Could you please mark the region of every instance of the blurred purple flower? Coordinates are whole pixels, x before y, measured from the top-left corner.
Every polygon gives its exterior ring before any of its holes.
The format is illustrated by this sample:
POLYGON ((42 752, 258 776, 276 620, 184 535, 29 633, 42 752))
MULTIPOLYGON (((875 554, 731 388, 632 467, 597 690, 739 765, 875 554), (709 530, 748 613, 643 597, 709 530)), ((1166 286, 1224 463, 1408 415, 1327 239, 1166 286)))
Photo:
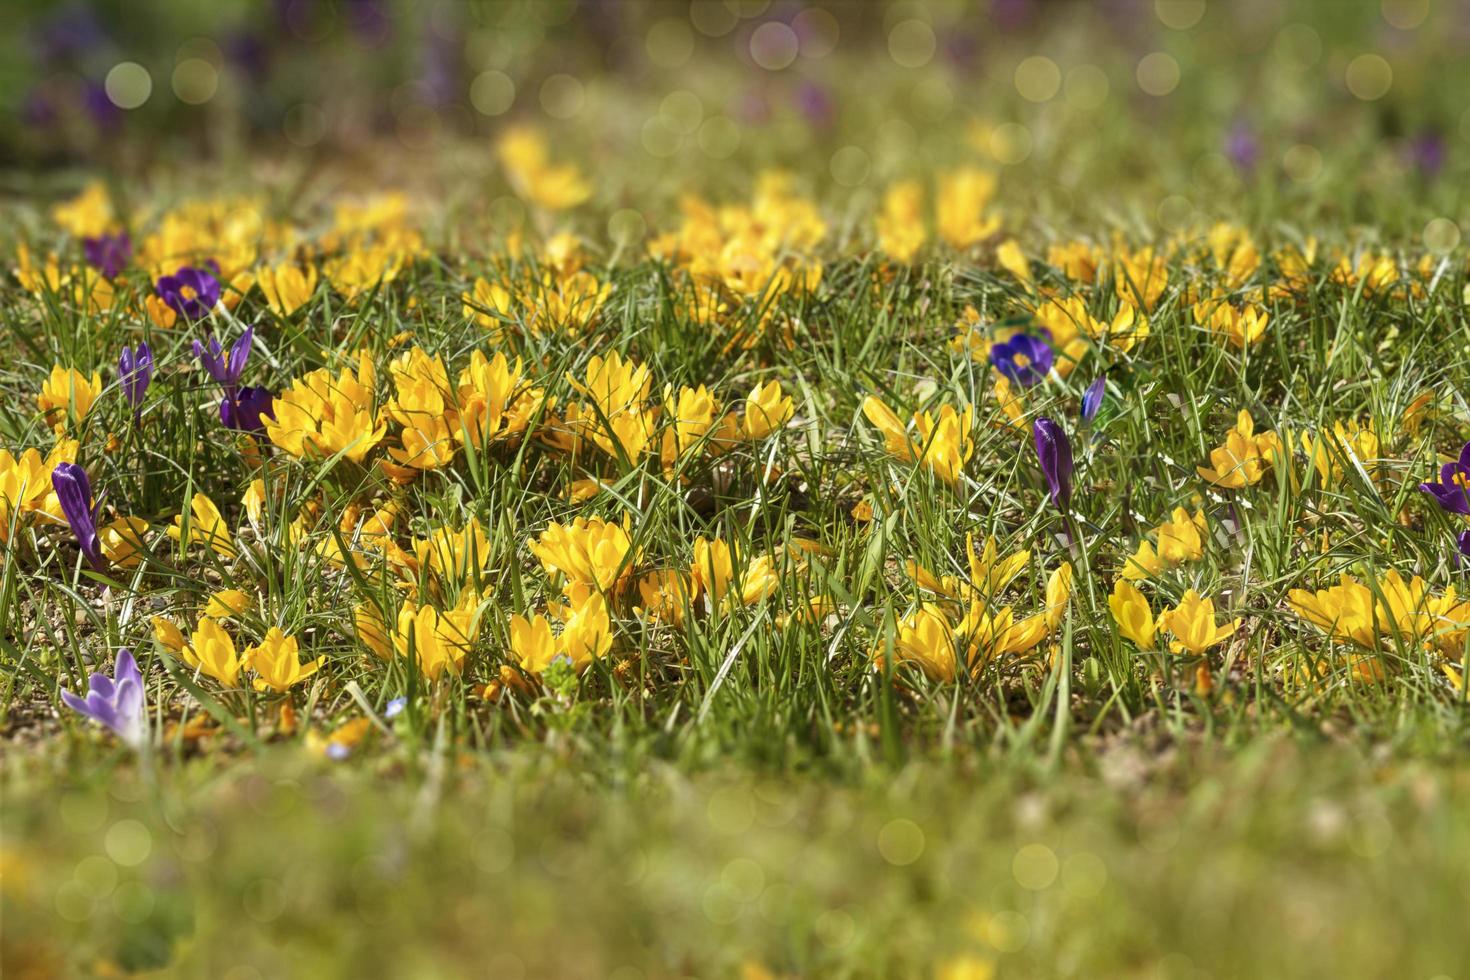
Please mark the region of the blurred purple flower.
POLYGON ((1095 417, 1103 404, 1106 387, 1106 375, 1102 374, 1097 377, 1084 392, 1081 403, 1081 415, 1084 421, 1091 422, 1095 417))
POLYGON ((1245 121, 1237 121, 1230 128, 1224 141, 1224 153, 1240 171, 1253 171, 1260 156, 1260 144, 1254 131, 1245 121))
POLYGON ((1434 496, 1440 507, 1447 512, 1470 515, 1470 471, 1470 442, 1466 442, 1457 461, 1443 464, 1439 482, 1425 482, 1420 484, 1420 490, 1434 496))
POLYGON ((209 336, 207 347, 198 340, 193 341, 193 352, 213 379, 228 390, 235 389, 238 385, 253 345, 253 326, 248 326, 226 354, 214 336, 209 336))
POLYGON ((131 261, 133 249, 130 237, 125 230, 114 234, 104 234, 100 236, 83 238, 84 257, 89 264, 100 271, 105 278, 114 279, 131 261))
POLYGON ((183 266, 172 275, 160 277, 155 286, 156 292, 175 312, 189 320, 200 320, 207 316, 220 299, 221 287, 214 275, 202 268, 183 266))
POLYGON ((1431 181, 1439 174, 1445 163, 1447 148, 1443 135, 1435 130, 1425 130, 1409 143, 1409 158, 1422 177, 1431 181))
POLYGON ((1057 422, 1042 416, 1034 422, 1034 442, 1052 502, 1060 510, 1065 512, 1069 507, 1074 463, 1072 451, 1067 434, 1057 422))
POLYGON ((76 712, 108 728, 118 735, 124 743, 135 749, 141 748, 147 737, 145 690, 142 675, 130 650, 123 648, 118 651, 112 676, 97 671, 89 675, 89 692, 83 697, 66 690, 60 692, 61 700, 76 712))
POLYGON ((825 128, 831 125, 835 117, 835 104, 829 91, 817 82, 808 80, 802 82, 797 90, 795 98, 797 106, 804 117, 814 127, 825 128))
POLYGON ((1030 334, 1020 333, 1003 343, 993 344, 989 354, 990 364, 1004 376, 1025 387, 1031 387, 1043 381, 1052 369, 1054 358, 1053 350, 1046 341, 1030 334))
POLYGON ((148 344, 144 342, 138 345, 136 351, 129 347, 124 348, 119 359, 119 376, 125 397, 133 409, 136 421, 145 394, 153 376, 153 358, 148 344))
POLYGON ((87 52, 106 40, 106 34, 95 12, 84 4, 74 3, 58 7, 32 31, 32 47, 38 58, 46 62, 62 61, 87 52))
POLYGON ((227 428, 259 433, 264 427, 264 419, 275 419, 273 408, 274 394, 266 388, 246 386, 240 388, 233 396, 227 395, 220 403, 220 419, 227 428))
POLYGON ((1470 530, 1460 532, 1456 539, 1457 551, 1454 557, 1456 566, 1459 567, 1464 564, 1466 559, 1470 559, 1470 530))
POLYGON ((117 128, 122 120, 122 111, 107 94, 104 86, 101 82, 89 81, 85 84, 83 95, 83 106, 97 126, 104 131, 111 131, 117 128))
POLYGON ((63 462, 56 465, 52 473, 52 483, 62 510, 84 556, 95 571, 102 572, 106 570, 106 564, 101 551, 96 525, 97 509, 93 506, 89 477, 81 466, 68 462, 63 462))

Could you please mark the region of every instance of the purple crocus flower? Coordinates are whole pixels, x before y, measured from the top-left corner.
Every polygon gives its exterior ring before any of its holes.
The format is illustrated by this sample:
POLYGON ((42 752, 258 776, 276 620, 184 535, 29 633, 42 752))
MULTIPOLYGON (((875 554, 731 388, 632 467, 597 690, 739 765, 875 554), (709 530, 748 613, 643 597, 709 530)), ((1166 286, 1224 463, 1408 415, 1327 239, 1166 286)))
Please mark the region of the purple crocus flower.
POLYGON ((1051 370, 1054 360, 1053 348, 1044 340, 1031 334, 1019 333, 1006 342, 993 345, 988 356, 992 366, 1004 376, 1025 387, 1030 387, 1043 381, 1051 370))
POLYGON ((84 255, 88 264, 98 269, 105 278, 112 279, 125 269, 131 260, 133 248, 130 237, 125 230, 114 234, 106 234, 96 237, 84 237, 83 242, 84 255))
POLYGON ((148 344, 144 342, 138 345, 136 351, 129 347, 125 347, 119 359, 119 376, 125 397, 133 409, 137 421, 145 393, 150 384, 153 373, 153 359, 148 344))
POLYGON ((1457 552, 1453 555, 1456 567, 1461 567, 1465 564, 1466 559, 1470 559, 1470 530, 1460 532, 1456 539, 1457 552))
POLYGON ((1430 129, 1422 132, 1409 144, 1409 156, 1421 176, 1431 180, 1436 177, 1444 166, 1446 155, 1446 144, 1442 135, 1436 130, 1430 129))
POLYGON ((1043 474, 1046 480, 1052 502, 1059 510, 1066 511, 1070 502, 1071 486, 1074 464, 1071 446, 1067 434, 1057 422, 1042 416, 1034 422, 1034 440, 1043 474))
POLYGON ((130 650, 125 648, 118 650, 112 677, 98 671, 89 675, 89 689, 85 697, 64 690, 59 693, 65 704, 80 714, 112 730, 127 744, 135 749, 141 748, 147 740, 145 693, 142 675, 130 650))
POLYGON ((198 340, 193 341, 193 352, 213 379, 228 390, 237 387, 253 344, 253 326, 249 326, 225 354, 219 342, 211 335, 207 347, 198 340))
POLYGON ((1097 377, 1084 392, 1081 402, 1081 416, 1084 421, 1091 422, 1096 416, 1102 405, 1105 395, 1106 375, 1102 374, 1097 377))
POLYGON ((62 510, 83 554, 95 571, 102 572, 106 570, 106 564, 102 554, 96 524, 96 510, 93 506, 89 479, 85 469, 74 463, 64 462, 56 465, 52 474, 52 482, 62 510))
POLYGON ((1453 513, 1470 515, 1470 443, 1466 443, 1457 461, 1444 464, 1441 469, 1440 482, 1425 482, 1420 484, 1420 490, 1433 496, 1443 510, 1453 513))
POLYGON ((221 402, 220 413, 221 421, 227 428, 253 432, 260 432, 264 427, 264 419, 268 418, 274 420, 273 403, 275 396, 270 390, 263 387, 244 386, 240 388, 233 398, 228 396, 221 402))
POLYGON ((189 320, 200 320, 207 316, 220 300, 221 288, 218 279, 207 270, 195 267, 182 266, 172 275, 159 278, 155 286, 156 292, 175 312, 189 320))

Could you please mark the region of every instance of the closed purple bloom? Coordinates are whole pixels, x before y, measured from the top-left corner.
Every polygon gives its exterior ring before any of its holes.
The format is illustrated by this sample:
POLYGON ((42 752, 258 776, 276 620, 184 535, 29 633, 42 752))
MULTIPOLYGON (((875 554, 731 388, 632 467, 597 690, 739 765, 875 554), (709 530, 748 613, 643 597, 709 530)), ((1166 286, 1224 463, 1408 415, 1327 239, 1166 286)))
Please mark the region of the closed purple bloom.
POLYGON ((1081 415, 1084 421, 1090 422, 1094 419, 1101 407, 1105 396, 1106 374, 1098 376, 1084 392, 1081 403, 1081 415))
POLYGON ((1441 508, 1449 512, 1470 515, 1470 471, 1470 443, 1466 443, 1457 461, 1444 464, 1441 469, 1440 482, 1425 482, 1420 484, 1420 489, 1436 498, 1441 508))
POLYGON ((200 320, 207 316, 219 301, 221 292, 220 283, 214 275, 202 268, 183 266, 172 275, 159 278, 154 288, 161 299, 179 315, 191 320, 200 320))
POLYGON ((1467 558, 1470 558, 1470 530, 1460 532, 1456 538, 1457 552, 1454 556, 1456 567, 1462 566, 1467 558))
POLYGON ((144 342, 138 345, 136 351, 126 346, 119 359, 119 376, 125 397, 134 410, 136 417, 153 374, 153 359, 148 344, 144 342))
POLYGON ((270 390, 262 387, 245 386, 239 389, 233 398, 227 395, 220 404, 220 415, 222 423, 228 428, 254 432, 258 432, 264 429, 264 419, 274 419, 273 407, 274 395, 270 390))
POLYGON ((85 469, 73 463, 65 462, 56 465, 52 474, 52 482, 62 510, 83 554, 94 569, 99 572, 105 571, 106 565, 101 552, 96 526, 96 516, 93 506, 89 479, 85 469))
POLYGON ((1047 417, 1037 418, 1034 424, 1034 440, 1043 474, 1046 480, 1052 502, 1060 510, 1064 511, 1069 507, 1074 464, 1071 446, 1067 435, 1059 424, 1047 417))
POLYGON ((1411 160, 1422 176, 1429 180, 1435 178, 1444 166, 1446 155, 1446 144, 1442 134, 1432 129, 1420 133, 1411 143, 1409 153, 1411 160))
POLYGON ((193 351, 213 379, 229 390, 238 385, 253 344, 253 326, 249 326, 225 354, 218 341, 211 335, 206 346, 196 339, 193 344, 193 351))
POLYGON ((112 677, 98 671, 89 675, 89 690, 84 698, 67 690, 59 692, 63 702, 80 714, 112 730, 127 744, 136 749, 145 743, 147 736, 144 683, 141 673, 130 650, 123 648, 118 651, 112 677))
POLYGON ((107 234, 96 237, 87 237, 83 239, 83 248, 86 261, 108 279, 113 279, 126 268, 131 259, 133 249, 130 237, 126 231, 111 235, 107 234))
POLYGON ((1030 387, 1043 381, 1051 370, 1054 360, 1053 351, 1046 341, 1030 334, 1019 333, 1006 342, 992 345, 989 356, 992 366, 1004 376, 1026 387, 1030 387))

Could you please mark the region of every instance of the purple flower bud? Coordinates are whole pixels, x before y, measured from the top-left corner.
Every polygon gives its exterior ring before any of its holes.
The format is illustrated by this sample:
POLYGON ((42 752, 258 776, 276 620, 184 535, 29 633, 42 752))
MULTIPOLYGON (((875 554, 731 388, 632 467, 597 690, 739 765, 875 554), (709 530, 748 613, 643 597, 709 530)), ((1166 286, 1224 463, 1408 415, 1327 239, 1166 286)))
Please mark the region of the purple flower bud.
POLYGON ((83 239, 83 248, 86 261, 93 267, 98 269, 105 278, 112 279, 119 275, 127 266, 131 259, 133 249, 130 237, 125 230, 113 235, 105 234, 98 237, 87 237, 83 239))
POLYGON ((275 396, 270 390, 262 387, 244 386, 232 398, 228 394, 222 401, 220 407, 221 422, 228 428, 254 432, 258 432, 264 429, 264 419, 274 419, 273 404, 275 396))
POLYGON ((1225 154, 1241 172, 1254 170, 1260 154, 1260 144, 1254 132, 1248 124, 1242 121, 1234 124, 1228 132, 1225 142, 1225 154))
POLYGON ((172 276, 164 276, 157 280, 155 288, 159 297, 178 314, 190 320, 200 320, 207 316, 219 301, 221 293, 220 283, 215 275, 205 269, 185 266, 179 268, 172 276))
POLYGON ((1106 387, 1106 375, 1102 374, 1097 377, 1084 392, 1081 403, 1081 415, 1084 421, 1090 422, 1094 419, 1101 407, 1104 399, 1106 387))
POLYGON ((253 344, 253 326, 249 326, 225 355, 218 341, 211 334, 207 347, 196 339, 193 344, 193 352, 214 380, 228 389, 232 389, 238 385, 253 344))
POLYGON ((125 347, 119 359, 119 376, 125 397, 133 409, 136 419, 145 394, 153 375, 153 361, 150 348, 144 341, 138 345, 136 352, 131 348, 125 347))
POLYGON ((1020 333, 1012 337, 1009 341, 992 345, 989 358, 993 367, 1004 376, 1025 387, 1030 387, 1043 381, 1052 369, 1054 358, 1053 350, 1044 340, 1030 334, 1020 333))
POLYGON ((146 743, 147 735, 145 691, 142 675, 130 650, 123 648, 118 651, 112 677, 98 671, 89 675, 89 690, 84 698, 67 690, 59 692, 63 702, 78 713, 112 730, 127 744, 136 749, 146 743))
POLYGON ((1067 435, 1057 422, 1042 416, 1034 422, 1034 440, 1042 471, 1047 483, 1052 502, 1059 510, 1066 511, 1070 502, 1071 486, 1074 464, 1071 446, 1067 435))
POLYGON ((56 465, 52 474, 52 482, 62 510, 83 554, 95 571, 102 572, 106 569, 96 528, 96 514, 93 506, 89 479, 85 469, 73 463, 65 462, 56 465))
POLYGON ((1470 515, 1470 441, 1463 447, 1458 461, 1442 465, 1439 483, 1425 482, 1420 484, 1419 489, 1435 497, 1440 507, 1447 512, 1470 515))
POLYGON ((1456 567, 1462 566, 1467 558, 1470 558, 1470 530, 1460 532, 1456 538, 1457 552, 1454 556, 1456 567))

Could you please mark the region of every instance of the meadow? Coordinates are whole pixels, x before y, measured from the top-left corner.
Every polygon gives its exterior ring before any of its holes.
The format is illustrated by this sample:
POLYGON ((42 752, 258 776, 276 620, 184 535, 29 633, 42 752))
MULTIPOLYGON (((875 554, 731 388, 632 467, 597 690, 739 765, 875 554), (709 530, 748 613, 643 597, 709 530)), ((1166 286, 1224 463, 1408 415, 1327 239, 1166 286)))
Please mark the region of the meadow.
MULTIPOLYGON (((741 71, 779 80, 821 52, 827 20, 746 11, 749 65, 689 67, 671 17, 635 24, 649 61, 688 84, 592 78, 569 113, 562 73, 541 83, 539 115, 514 100, 535 73, 507 56, 467 86, 479 133, 448 109, 403 111, 391 138, 307 152, 299 112, 272 153, 201 125, 171 160, 148 143, 183 132, 177 107, 118 139, 114 160, 14 169, 0 244, 9 271, 0 290, 0 690, 2 953, 5 975, 686 977, 1460 976, 1466 671, 1470 671, 1470 408, 1465 401, 1469 283, 1455 165, 1400 125, 1450 43, 1396 4, 1368 5, 1424 57, 1336 56, 1370 44, 1322 7, 1253 48, 1251 18, 1161 1, 1146 22, 1168 36, 1140 61, 1117 40, 1075 65, 1077 25, 1042 21, 979 79, 932 61, 947 6, 895 5, 879 29, 852 11, 824 16, 887 50, 843 123, 822 123, 810 91, 758 118, 714 109, 741 71), (1219 92, 1252 91, 1249 71, 1219 61, 1252 50, 1280 96, 1249 129, 1208 118, 1219 92), (1340 126, 1279 121, 1304 105, 1341 111, 1340 126)), ((164 113, 127 68, 104 87, 119 110, 164 113)), ((531 12, 517 5, 495 35, 513 53, 531 12)), ((191 67, 172 92, 195 102, 191 67)))

